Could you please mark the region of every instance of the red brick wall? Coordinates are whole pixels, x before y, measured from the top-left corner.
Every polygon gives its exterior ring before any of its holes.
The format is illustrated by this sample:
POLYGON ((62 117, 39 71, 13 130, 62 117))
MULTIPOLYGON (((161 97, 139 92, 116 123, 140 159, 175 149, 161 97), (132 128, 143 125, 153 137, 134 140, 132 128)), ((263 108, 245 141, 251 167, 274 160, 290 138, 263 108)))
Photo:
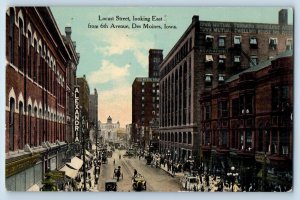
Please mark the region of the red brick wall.
MULTIPOLYGON (((65 115, 66 100, 65 91, 66 76, 64 60, 69 58, 62 58, 62 55, 58 53, 58 48, 65 48, 60 46, 56 47, 50 39, 49 33, 54 34, 55 30, 50 29, 54 27, 47 26, 49 32, 47 32, 39 17, 34 9, 35 8, 16 8, 15 18, 18 20, 17 16, 20 9, 22 10, 24 21, 24 28, 26 35, 27 33, 27 27, 30 22, 31 28, 32 43, 34 40, 34 33, 36 33, 37 39, 37 45, 41 38, 43 50, 45 44, 48 50, 56 62, 56 69, 62 76, 65 79, 64 86, 60 86, 57 81, 57 76, 49 66, 50 60, 48 65, 44 60, 47 58, 42 58, 40 63, 40 53, 38 53, 37 66, 33 65, 35 53, 34 48, 30 46, 31 51, 28 51, 28 40, 27 36, 24 36, 25 60, 25 65, 22 73, 19 69, 19 52, 18 48, 19 38, 19 30, 15 23, 14 28, 14 64, 15 68, 9 64, 6 67, 6 106, 9 111, 9 93, 13 87, 16 97, 15 101, 17 109, 19 102, 19 94, 22 93, 24 100, 23 104, 26 108, 24 114, 24 120, 23 124, 24 138, 20 138, 19 119, 19 114, 15 113, 15 129, 14 150, 18 150, 18 140, 21 139, 28 144, 29 140, 29 116, 27 115, 28 109, 28 99, 32 99, 31 110, 32 113, 31 134, 32 145, 34 142, 35 137, 34 130, 34 123, 36 119, 34 116, 34 102, 37 101, 37 111, 38 115, 36 131, 37 135, 37 145, 40 145, 40 134, 42 131, 40 125, 40 120, 45 121, 44 131, 48 132, 48 138, 50 142, 55 142, 57 134, 59 140, 65 140, 65 123, 60 123, 48 120, 48 119, 43 120, 39 114, 39 104, 42 103, 42 107, 47 103, 46 107, 54 110, 55 116, 59 113, 65 115), (37 80, 32 80, 34 67, 37 67, 37 80), (44 64, 45 73, 41 74, 39 73, 42 61, 44 64), (45 85, 41 85, 41 75, 42 75, 45 81, 45 85), (31 67, 31 74, 29 74, 29 67, 31 67), (46 80, 48 80, 48 85, 46 85, 46 80), (29 62, 29 56, 32 60, 29 62), (49 87, 51 83, 53 85, 49 87), (26 73, 24 77, 24 72, 26 73)), ((10 62, 11 49, 9 44, 10 22, 8 14, 6 16, 6 51, 7 61, 10 62)), ((6 153, 9 149, 9 125, 8 110, 6 113, 6 153)), ((62 45, 61 41, 57 40, 57 36, 53 35, 50 37, 52 37, 58 45, 62 45)), ((40 15, 42 18, 47 16, 40 15)))

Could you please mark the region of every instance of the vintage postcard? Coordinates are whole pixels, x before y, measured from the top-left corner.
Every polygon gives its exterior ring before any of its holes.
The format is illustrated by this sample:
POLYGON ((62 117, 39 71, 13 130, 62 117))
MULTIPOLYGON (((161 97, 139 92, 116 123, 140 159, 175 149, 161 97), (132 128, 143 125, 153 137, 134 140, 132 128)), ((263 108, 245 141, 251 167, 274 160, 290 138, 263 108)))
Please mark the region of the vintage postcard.
POLYGON ((7 191, 28 191, 103 192, 107 191, 126 192, 272 192, 293 192, 293 121, 294 61, 293 46, 294 42, 293 9, 277 7, 8 7, 6 11, 6 33, 5 148, 5 181, 7 191))

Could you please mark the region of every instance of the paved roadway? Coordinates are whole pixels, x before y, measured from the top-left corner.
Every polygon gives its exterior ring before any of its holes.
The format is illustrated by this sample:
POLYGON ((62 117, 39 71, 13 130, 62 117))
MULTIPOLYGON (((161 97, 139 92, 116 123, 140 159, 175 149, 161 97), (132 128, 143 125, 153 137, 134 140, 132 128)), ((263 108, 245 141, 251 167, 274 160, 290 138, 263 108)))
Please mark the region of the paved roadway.
POLYGON ((159 168, 151 167, 150 165, 146 165, 146 160, 142 159, 140 160, 137 158, 127 158, 129 157, 119 159, 119 154, 124 155, 125 151, 116 150, 113 154, 112 158, 108 158, 108 164, 102 164, 101 169, 100 177, 98 185, 98 191, 105 191, 105 180, 112 179, 113 175, 114 168, 121 166, 121 173, 123 173, 123 180, 122 177, 118 183, 118 192, 133 192, 132 184, 131 179, 133 175, 134 169, 139 173, 144 176, 147 182, 147 192, 177 192, 180 190, 180 186, 179 179, 175 177, 175 178, 171 177, 168 173, 159 168), (115 160, 115 165, 113 164, 113 160, 115 160))

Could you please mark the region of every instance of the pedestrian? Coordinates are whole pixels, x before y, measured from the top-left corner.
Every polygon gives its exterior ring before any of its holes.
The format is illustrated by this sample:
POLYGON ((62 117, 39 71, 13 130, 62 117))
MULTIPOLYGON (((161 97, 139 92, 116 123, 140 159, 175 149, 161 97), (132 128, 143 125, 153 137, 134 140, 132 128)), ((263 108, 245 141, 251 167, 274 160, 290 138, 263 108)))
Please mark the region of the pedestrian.
POLYGON ((98 181, 99 177, 96 173, 95 178, 95 184, 98 184, 98 181))
POLYGON ((89 180, 89 185, 90 189, 92 187, 92 183, 90 178, 89 180))
POLYGON ((207 186, 209 186, 209 176, 210 175, 206 174, 205 179, 207 186))

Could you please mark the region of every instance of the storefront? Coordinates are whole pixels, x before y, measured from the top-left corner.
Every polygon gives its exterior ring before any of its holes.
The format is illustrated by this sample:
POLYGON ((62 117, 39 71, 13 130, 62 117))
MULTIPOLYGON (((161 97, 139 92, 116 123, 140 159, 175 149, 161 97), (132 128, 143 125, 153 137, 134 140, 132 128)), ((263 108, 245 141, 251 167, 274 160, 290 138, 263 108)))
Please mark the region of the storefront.
POLYGON ((31 188, 35 184, 40 187, 43 179, 43 163, 41 159, 41 155, 39 154, 36 154, 32 155, 26 155, 19 159, 10 161, 11 160, 7 160, 6 167, 6 187, 8 191, 26 191, 31 188))

